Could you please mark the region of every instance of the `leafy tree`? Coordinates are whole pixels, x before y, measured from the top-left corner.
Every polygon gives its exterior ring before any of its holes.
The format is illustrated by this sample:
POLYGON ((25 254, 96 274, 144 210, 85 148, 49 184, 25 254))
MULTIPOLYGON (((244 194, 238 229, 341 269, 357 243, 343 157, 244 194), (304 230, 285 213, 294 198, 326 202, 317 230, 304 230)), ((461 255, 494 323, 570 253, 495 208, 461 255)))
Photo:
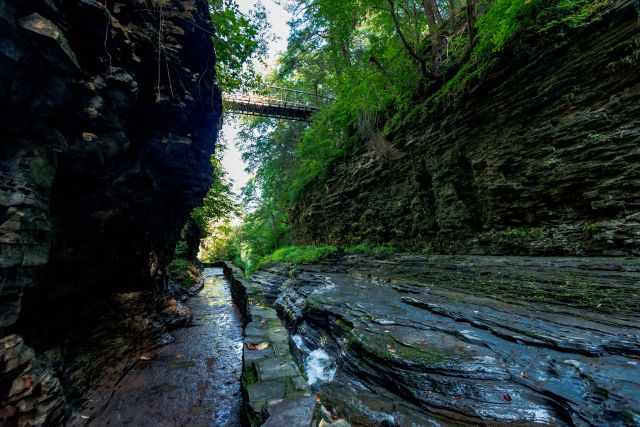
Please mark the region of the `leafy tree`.
POLYGON ((213 183, 204 199, 201 207, 195 209, 192 213, 192 217, 203 231, 207 231, 210 225, 224 220, 228 220, 233 216, 239 213, 239 206, 226 173, 222 167, 220 159, 214 155, 211 159, 213 167, 213 183))
POLYGON ((249 212, 231 247, 250 265, 256 266, 260 259, 278 248, 293 243, 288 229, 290 209, 311 186, 318 186, 329 177, 334 163, 346 157, 359 155, 365 142, 388 135, 405 124, 428 119, 429 112, 457 91, 461 91, 493 65, 509 41, 523 28, 543 32, 558 27, 573 27, 581 25, 607 4, 607 0, 291 0, 289 9, 293 16, 288 46, 275 73, 265 78, 269 84, 302 90, 325 96, 326 102, 308 125, 256 118, 243 122, 240 147, 254 180, 245 188, 245 205, 249 212))
POLYGON ((247 15, 242 13, 236 0, 209 0, 210 13, 215 29, 215 33, 212 37, 216 53, 218 80, 223 90, 228 91, 253 86, 259 80, 255 68, 256 63, 263 59, 267 52, 266 35, 269 27, 264 7, 258 3, 247 15))

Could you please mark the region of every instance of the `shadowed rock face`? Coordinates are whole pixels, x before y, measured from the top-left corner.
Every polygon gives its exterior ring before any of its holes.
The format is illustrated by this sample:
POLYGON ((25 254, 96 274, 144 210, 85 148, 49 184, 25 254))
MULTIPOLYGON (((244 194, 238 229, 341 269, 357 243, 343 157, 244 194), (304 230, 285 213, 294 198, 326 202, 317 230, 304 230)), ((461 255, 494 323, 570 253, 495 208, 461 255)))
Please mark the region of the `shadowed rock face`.
POLYGON ((636 72, 640 40, 637 1, 612 1, 613 9, 590 26, 552 38, 537 34, 520 36, 484 80, 466 94, 447 101, 446 105, 423 119, 407 118, 405 129, 388 136, 388 142, 376 135, 352 159, 337 161, 324 184, 314 187, 300 202, 291 216, 298 240, 348 242, 352 240, 391 241, 428 244, 439 253, 455 253, 545 255, 640 255, 640 122, 640 75, 636 72))
MULTIPOLYGON (((3 140, 0 151, 0 336, 18 332, 38 352, 57 346, 72 327, 89 326, 101 311, 96 303, 114 291, 148 290, 161 283, 176 240, 190 210, 198 204, 211 182, 210 156, 214 148, 220 113, 220 95, 215 83, 215 58, 209 36, 211 32, 206 0, 114 1, 7 0, 0 2, 0 130, 3 140)), ((1 390, 13 380, 13 373, 5 374, 1 390)), ((0 395, 0 408, 7 397, 0 395)))
POLYGON ((281 266, 255 273, 252 284, 278 296, 275 305, 291 328, 292 342, 308 378, 319 377, 314 384, 322 402, 336 418, 344 418, 357 426, 468 425, 636 426, 640 421, 640 317, 639 263, 633 259, 591 258, 552 258, 400 255, 380 260, 354 255, 318 265, 308 265, 289 270, 281 266), (322 363, 310 368, 318 351, 324 353, 322 363))

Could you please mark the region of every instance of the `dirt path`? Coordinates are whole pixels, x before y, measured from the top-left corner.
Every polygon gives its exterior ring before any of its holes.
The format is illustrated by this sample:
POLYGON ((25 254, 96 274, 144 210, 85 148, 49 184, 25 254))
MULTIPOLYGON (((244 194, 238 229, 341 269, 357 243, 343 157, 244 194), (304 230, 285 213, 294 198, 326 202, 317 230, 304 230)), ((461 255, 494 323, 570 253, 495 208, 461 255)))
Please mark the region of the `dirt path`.
POLYGON ((240 314, 232 302, 228 281, 224 277, 221 269, 205 269, 205 286, 199 295, 187 301, 194 314, 194 326, 175 331, 176 342, 159 349, 152 360, 138 365, 124 378, 104 411, 91 422, 89 426, 220 427, 240 427, 240 410, 241 406, 240 379, 242 364, 242 327, 240 314))

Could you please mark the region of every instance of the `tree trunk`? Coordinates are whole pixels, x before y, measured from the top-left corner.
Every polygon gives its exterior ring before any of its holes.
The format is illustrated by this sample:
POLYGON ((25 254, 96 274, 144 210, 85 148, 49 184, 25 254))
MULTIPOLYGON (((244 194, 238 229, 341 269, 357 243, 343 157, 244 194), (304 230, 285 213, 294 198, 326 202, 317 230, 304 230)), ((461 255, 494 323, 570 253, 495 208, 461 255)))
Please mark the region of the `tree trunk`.
POLYGON ((475 39, 476 33, 475 23, 476 23, 476 0, 467 0, 466 6, 467 10, 467 21, 470 47, 473 47, 475 39))
POLYGON ((434 0, 423 0, 423 5, 427 19, 432 45, 432 57, 434 65, 437 63, 437 59, 439 55, 440 49, 440 40, 439 23, 437 17, 439 14, 437 10, 437 6, 434 0))
POLYGON ((416 48, 412 47, 406 38, 403 32, 401 27, 400 22, 396 13, 394 0, 387 0, 390 7, 390 11, 396 31, 403 45, 409 54, 415 61, 420 67, 421 74, 425 80, 435 78, 429 71, 427 66, 426 61, 418 52, 416 48))

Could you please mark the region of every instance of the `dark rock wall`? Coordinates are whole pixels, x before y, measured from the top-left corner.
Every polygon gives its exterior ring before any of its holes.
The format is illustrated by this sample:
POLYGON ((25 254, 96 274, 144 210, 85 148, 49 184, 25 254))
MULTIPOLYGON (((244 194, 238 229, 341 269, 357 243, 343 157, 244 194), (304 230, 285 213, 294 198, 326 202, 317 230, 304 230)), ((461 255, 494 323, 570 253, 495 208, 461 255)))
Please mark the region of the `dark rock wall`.
POLYGON ((342 243, 361 240, 418 243, 439 252, 505 254, 602 254, 617 255, 640 254, 640 73, 640 27, 634 1, 612 1, 613 9, 589 27, 546 39, 537 34, 521 36, 483 82, 421 122, 409 121, 406 131, 391 136, 388 141, 376 136, 352 159, 335 165, 327 182, 312 189, 291 213, 296 239, 306 242, 329 240, 342 243))
MULTIPOLYGON (((39 425, 54 425, 54 421, 39 413, 43 405, 21 405, 23 394, 45 393, 34 376, 17 394, 15 382, 30 374, 35 355, 27 346, 35 347, 38 354, 72 326, 85 322, 90 301, 117 290, 142 290, 162 287, 165 269, 189 212, 200 203, 211 182, 210 156, 214 149, 220 118, 220 93, 215 82, 215 57, 210 39, 212 33, 206 0, 31 0, 0 0, 0 134, 0 335, 9 337, 0 349, 0 417, 23 423, 38 421, 39 425)), ((60 412, 44 408, 56 419, 60 412)))

